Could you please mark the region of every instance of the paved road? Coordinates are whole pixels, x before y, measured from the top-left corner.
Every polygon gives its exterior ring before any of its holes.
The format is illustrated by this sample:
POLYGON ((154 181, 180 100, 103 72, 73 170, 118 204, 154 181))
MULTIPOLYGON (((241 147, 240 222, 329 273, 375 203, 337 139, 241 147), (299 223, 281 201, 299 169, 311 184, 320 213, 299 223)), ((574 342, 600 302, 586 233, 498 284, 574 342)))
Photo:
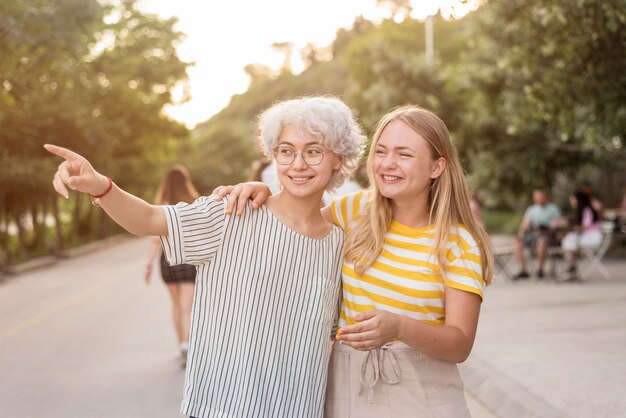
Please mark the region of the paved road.
MULTIPOLYGON (((175 357, 175 337, 169 321, 169 303, 166 290, 159 281, 146 287, 140 278, 147 245, 146 239, 131 239, 80 257, 67 259, 35 271, 27 272, 0 283, 0 415, 9 417, 32 416, 51 418, 97 417, 148 417, 153 418, 178 417, 184 374, 175 357)), ((468 403, 474 418, 496 418, 481 402, 468 394, 468 403)))
POLYGON ((0 284, 0 417, 31 416, 52 418, 93 417, 177 417, 184 377, 184 372, 177 361, 175 336, 170 323, 167 290, 159 281, 150 286, 143 285, 141 273, 147 247, 146 240, 134 239, 122 244, 80 257, 64 260, 52 266, 11 278, 0 284))
POLYGON ((474 349, 467 363, 462 366, 467 388, 489 411, 502 418, 537 417, 586 417, 603 418, 626 417, 626 291, 626 258, 609 258, 604 263, 614 278, 608 282, 597 273, 592 274, 582 283, 557 283, 549 280, 516 282, 498 281, 488 288, 483 306, 474 349))
MULTIPOLYGON (((68 259, 35 271, 24 273, 0 283, 0 411, 2 416, 91 417, 177 417, 184 375, 175 357, 176 344, 169 317, 169 303, 165 288, 158 282, 146 288, 140 277, 147 244, 146 239, 133 239, 86 255, 68 259)), ((596 276, 581 284, 558 284, 551 281, 530 281, 519 283, 500 281, 487 290, 474 351, 461 370, 465 378, 470 409, 474 418, 565 417, 626 417, 626 320, 626 259, 612 259, 605 263, 615 278, 610 282, 596 276)))

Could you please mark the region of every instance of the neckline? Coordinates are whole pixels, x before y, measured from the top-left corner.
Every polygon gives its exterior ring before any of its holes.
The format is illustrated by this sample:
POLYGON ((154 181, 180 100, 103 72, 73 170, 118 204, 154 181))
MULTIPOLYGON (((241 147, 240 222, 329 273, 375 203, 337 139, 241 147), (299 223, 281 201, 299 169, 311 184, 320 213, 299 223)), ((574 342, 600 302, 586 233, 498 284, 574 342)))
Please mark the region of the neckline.
MULTIPOLYGON (((324 237, 320 238, 315 238, 308 236, 296 231, 288 226, 278 219, 278 217, 265 205, 261 205, 261 209, 265 211, 271 219, 275 221, 281 228, 292 234, 305 239, 315 242, 322 242, 330 238, 334 233, 339 228, 330 222, 331 227, 328 233, 324 237)), ((248 211, 252 208, 247 208, 248 211)))
POLYGON ((411 227, 407 225, 403 224, 398 221, 392 219, 389 230, 392 232, 397 232, 404 235, 421 235, 434 229, 435 225, 433 224, 417 228, 411 227))

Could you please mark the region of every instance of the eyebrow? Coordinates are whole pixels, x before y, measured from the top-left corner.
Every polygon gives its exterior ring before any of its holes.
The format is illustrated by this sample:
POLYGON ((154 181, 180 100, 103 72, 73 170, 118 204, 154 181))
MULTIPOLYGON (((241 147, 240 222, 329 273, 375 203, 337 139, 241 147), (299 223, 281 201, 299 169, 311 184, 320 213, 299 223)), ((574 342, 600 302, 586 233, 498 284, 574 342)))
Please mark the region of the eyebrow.
MULTIPOLYGON (((292 143, 288 141, 282 141, 281 143, 280 141, 278 145, 289 145, 293 147, 295 147, 296 146, 292 143)), ((321 142, 309 142, 305 144, 304 145, 304 146, 315 145, 322 145, 321 142)))
MULTIPOLYGON (((413 152, 415 152, 416 151, 407 146, 400 146, 392 149, 397 150, 403 151, 401 150, 407 150, 413 152)), ((388 148, 384 145, 380 144, 376 144, 376 147, 380 147, 386 149, 388 148)))

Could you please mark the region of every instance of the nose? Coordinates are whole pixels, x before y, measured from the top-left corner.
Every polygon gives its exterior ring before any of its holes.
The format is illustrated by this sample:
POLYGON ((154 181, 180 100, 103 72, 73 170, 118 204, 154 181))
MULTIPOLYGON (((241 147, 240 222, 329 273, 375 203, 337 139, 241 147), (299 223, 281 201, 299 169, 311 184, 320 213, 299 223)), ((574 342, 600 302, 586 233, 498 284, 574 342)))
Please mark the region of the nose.
POLYGON ((395 156, 391 153, 387 153, 389 154, 386 154, 382 162, 383 167, 386 168, 394 168, 396 165, 396 160, 395 156))
POLYGON ((299 170, 306 169, 308 166, 304 160, 301 152, 295 153, 295 157, 293 163, 292 163, 294 168, 299 170))

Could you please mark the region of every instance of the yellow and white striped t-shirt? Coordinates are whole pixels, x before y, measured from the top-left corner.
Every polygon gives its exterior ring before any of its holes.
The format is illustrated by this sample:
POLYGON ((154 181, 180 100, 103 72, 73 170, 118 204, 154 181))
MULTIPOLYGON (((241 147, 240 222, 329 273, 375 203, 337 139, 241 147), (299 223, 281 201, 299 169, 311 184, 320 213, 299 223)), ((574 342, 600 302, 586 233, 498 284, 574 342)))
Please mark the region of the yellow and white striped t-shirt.
MULTIPOLYGON (((482 299, 485 286, 482 273, 480 252, 476 242, 470 233, 461 226, 453 227, 449 235, 446 256, 444 261, 446 276, 445 282, 434 257, 429 253, 434 244, 434 225, 415 229, 393 220, 385 237, 382 253, 361 277, 357 275, 351 262, 344 261, 342 269, 343 293, 339 323, 340 327, 354 323, 351 317, 355 314, 375 309, 384 310, 408 316, 417 320, 440 326, 445 320, 444 293, 444 285, 450 287, 478 294, 482 299)), ((365 214, 365 206, 369 191, 361 191, 335 199, 331 204, 331 211, 334 223, 344 229, 349 235, 355 221, 365 214)))

